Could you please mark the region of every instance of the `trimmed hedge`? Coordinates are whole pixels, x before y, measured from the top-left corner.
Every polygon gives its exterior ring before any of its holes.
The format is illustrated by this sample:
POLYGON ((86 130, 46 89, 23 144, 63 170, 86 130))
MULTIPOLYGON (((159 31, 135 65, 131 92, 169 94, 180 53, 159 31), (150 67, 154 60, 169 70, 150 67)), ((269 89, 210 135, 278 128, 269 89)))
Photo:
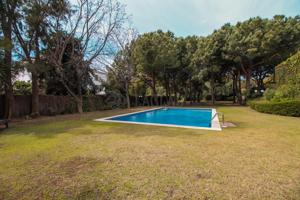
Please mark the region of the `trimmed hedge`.
POLYGON ((288 116, 300 117, 300 101, 292 100, 294 101, 275 102, 257 101, 253 101, 249 103, 249 104, 251 108, 260 112, 266 113, 273 114, 288 116))
POLYGON ((276 66, 275 70, 275 74, 276 84, 279 85, 286 84, 290 81, 289 80, 297 79, 297 74, 299 74, 300 72, 300 49, 298 52, 277 66, 276 66))

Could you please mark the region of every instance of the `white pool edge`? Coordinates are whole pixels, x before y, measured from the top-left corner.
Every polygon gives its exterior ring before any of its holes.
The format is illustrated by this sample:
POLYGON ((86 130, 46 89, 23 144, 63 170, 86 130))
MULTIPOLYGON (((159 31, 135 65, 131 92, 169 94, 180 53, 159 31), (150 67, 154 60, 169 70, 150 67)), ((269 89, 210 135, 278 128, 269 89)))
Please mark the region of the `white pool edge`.
MULTIPOLYGON (((170 127, 179 128, 183 128, 194 129, 207 130, 218 131, 222 131, 222 129, 219 121, 219 117, 217 116, 212 120, 210 128, 204 127, 185 126, 181 125, 166 124, 148 123, 138 122, 122 121, 114 120, 110 120, 108 119, 118 117, 125 116, 140 113, 156 110, 164 108, 165 107, 157 107, 159 108, 150 109, 134 112, 124 114, 116 115, 98 119, 96 119, 93 121, 102 122, 123 123, 128 124, 130 124, 147 125, 154 126, 170 127)), ((205 109, 211 109, 212 111, 212 117, 216 115, 214 114, 217 114, 216 109, 212 108, 185 108, 188 109, 200 109, 198 110, 205 109)), ((180 107, 172 107, 175 108, 182 108, 180 107)))

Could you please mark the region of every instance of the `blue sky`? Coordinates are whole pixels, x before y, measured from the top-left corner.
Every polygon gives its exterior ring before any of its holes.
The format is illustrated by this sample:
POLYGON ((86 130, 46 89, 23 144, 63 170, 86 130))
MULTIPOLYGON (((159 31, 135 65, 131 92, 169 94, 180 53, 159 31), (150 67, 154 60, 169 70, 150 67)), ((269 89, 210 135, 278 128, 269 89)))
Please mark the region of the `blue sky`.
POLYGON ((170 30, 176 34, 176 36, 198 35, 202 35, 204 36, 210 34, 213 30, 218 28, 225 23, 229 22, 233 24, 238 21, 242 21, 252 17, 258 16, 270 18, 276 14, 283 14, 287 16, 291 16, 300 15, 300 0, 119 0, 123 3, 127 5, 126 9, 127 13, 131 15, 131 20, 134 27, 141 33, 153 31, 159 29, 165 30, 170 30))

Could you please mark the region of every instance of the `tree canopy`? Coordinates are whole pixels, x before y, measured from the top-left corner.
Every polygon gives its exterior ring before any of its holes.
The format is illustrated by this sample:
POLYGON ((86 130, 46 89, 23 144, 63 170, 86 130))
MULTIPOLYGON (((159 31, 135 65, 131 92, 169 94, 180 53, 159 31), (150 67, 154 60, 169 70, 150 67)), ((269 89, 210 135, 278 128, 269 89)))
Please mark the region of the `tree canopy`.
MULTIPOLYGON (((199 102, 203 100, 211 100, 213 104, 218 100, 229 100, 243 104, 246 99, 262 95, 267 86, 275 81, 275 66, 282 62, 300 49, 300 16, 288 17, 277 15, 270 19, 257 17, 233 24, 225 24, 206 37, 198 36, 177 37, 170 31, 159 30, 138 35, 136 31, 128 25, 128 18, 123 5, 116 0, 98 0, 94 1, 80 0, 75 2, 66 0, 36 0, 32 1, 14 0, 8 1, 0 0, 0 73, 1 93, 5 93, 6 101, 5 113, 7 118, 11 117, 14 88, 13 82, 16 66, 23 66, 31 75, 31 87, 26 87, 26 94, 31 88, 32 102, 32 116, 39 116, 39 95, 42 90, 45 94, 66 95, 72 96, 76 103, 78 112, 82 112, 83 95, 96 94, 97 90, 95 84, 96 74, 102 74, 106 78, 101 78, 107 93, 111 92, 119 95, 126 99, 127 107, 131 107, 130 96, 151 96, 151 105, 158 105, 158 96, 165 96, 168 103, 174 105, 178 102, 199 102)), ((18 87, 24 87, 18 81, 18 87)))

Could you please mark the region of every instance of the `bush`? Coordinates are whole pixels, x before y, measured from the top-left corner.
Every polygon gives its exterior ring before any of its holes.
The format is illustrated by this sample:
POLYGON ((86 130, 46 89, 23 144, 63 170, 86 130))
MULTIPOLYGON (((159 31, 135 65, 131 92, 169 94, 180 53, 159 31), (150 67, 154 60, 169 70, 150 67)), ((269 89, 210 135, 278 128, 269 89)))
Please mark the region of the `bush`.
POLYGON ((294 101, 296 100, 292 101, 288 101, 276 102, 256 101, 250 102, 250 107, 260 112, 266 113, 273 114, 288 116, 300 117, 300 101, 294 101))
POLYGON ((293 100, 297 98, 300 94, 300 88, 296 86, 298 85, 294 85, 290 84, 292 85, 281 85, 280 88, 279 86, 275 92, 274 97, 273 95, 272 101, 278 102, 283 101, 293 100))
POLYGON ((275 94, 275 90, 270 88, 269 88, 265 91, 264 95, 265 99, 269 101, 272 99, 273 99, 273 98, 275 94))
POLYGON ((212 100, 212 96, 209 94, 205 96, 205 100, 207 101, 211 101, 212 100))
POLYGON ((289 58, 285 61, 280 64, 275 68, 276 80, 277 85, 280 85, 287 84, 290 80, 297 79, 297 74, 299 79, 300 67, 300 51, 297 52, 297 53, 289 58))

